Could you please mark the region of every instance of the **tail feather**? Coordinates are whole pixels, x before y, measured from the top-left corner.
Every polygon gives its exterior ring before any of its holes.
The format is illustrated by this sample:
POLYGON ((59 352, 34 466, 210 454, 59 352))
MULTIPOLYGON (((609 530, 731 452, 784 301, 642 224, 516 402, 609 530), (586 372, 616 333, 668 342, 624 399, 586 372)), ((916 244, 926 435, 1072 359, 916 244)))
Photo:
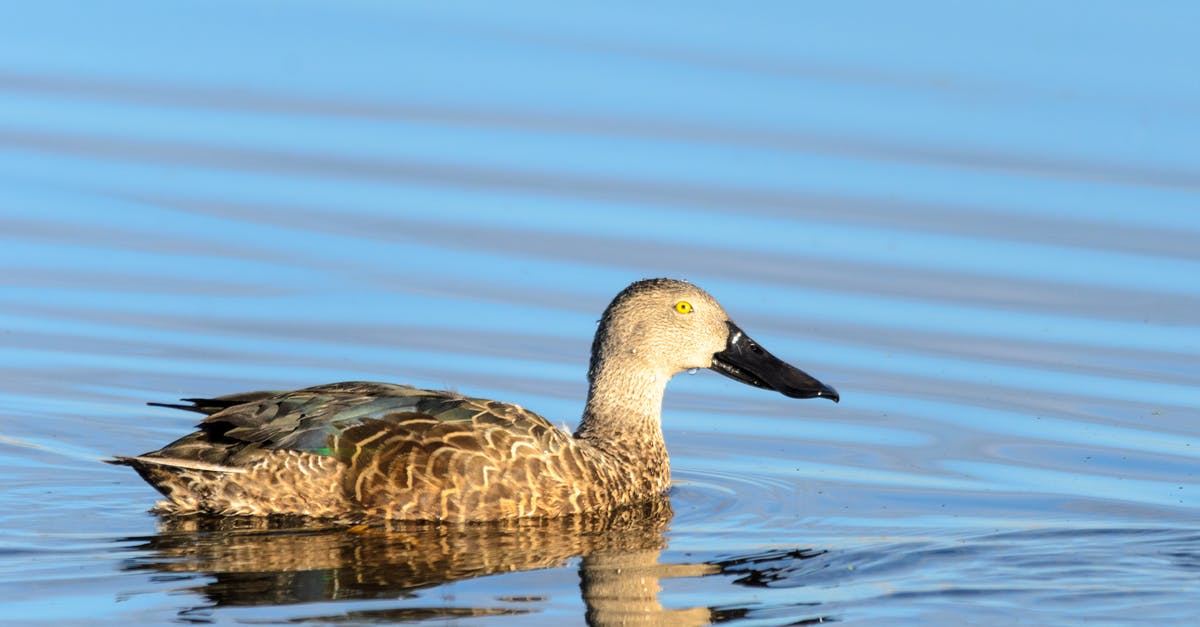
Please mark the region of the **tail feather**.
POLYGON ((112 459, 103 461, 113 464, 130 466, 136 469, 156 467, 174 469, 205 471, 238 474, 247 472, 246 468, 235 467, 193 460, 174 458, 139 456, 116 456, 112 459))
POLYGON ((177 409, 210 415, 237 405, 264 400, 278 394, 278 392, 270 391, 255 391, 228 395, 215 398, 181 398, 182 403, 171 403, 149 402, 146 405, 177 409))
POLYGON ((151 406, 160 407, 190 411, 201 413, 208 413, 197 404, 198 399, 179 399, 193 404, 162 403, 158 402, 147 402, 146 405, 151 406))

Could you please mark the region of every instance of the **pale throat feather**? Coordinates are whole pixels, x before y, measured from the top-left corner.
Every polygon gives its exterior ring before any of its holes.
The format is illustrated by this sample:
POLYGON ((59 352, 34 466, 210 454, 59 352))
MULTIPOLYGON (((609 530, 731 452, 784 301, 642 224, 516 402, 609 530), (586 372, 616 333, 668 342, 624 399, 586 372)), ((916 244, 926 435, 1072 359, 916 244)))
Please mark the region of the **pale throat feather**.
POLYGON ((661 424, 661 411, 666 386, 673 374, 650 366, 643 357, 633 354, 619 357, 610 354, 598 364, 591 377, 588 398, 580 426, 574 435, 606 451, 629 450, 665 450, 661 424))

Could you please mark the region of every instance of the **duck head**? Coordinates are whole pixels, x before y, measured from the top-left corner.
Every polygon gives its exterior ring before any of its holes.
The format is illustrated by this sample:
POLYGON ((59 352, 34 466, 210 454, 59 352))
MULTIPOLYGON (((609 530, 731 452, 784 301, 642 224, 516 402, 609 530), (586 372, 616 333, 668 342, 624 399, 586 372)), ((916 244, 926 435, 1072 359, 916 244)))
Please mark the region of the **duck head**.
POLYGON ((669 279, 648 279, 633 283, 619 294, 605 311, 595 338, 589 378, 594 380, 603 362, 619 354, 622 361, 633 360, 656 375, 668 378, 682 371, 706 367, 745 384, 775 391, 793 398, 826 398, 838 402, 839 396, 835 389, 771 354, 735 324, 717 301, 705 291, 687 282, 669 279))

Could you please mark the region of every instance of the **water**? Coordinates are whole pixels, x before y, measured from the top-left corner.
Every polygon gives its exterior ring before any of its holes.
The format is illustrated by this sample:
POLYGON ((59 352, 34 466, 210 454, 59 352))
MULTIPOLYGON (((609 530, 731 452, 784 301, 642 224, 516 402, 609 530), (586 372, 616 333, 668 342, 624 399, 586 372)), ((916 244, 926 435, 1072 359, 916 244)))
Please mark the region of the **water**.
POLYGON ((0 621, 19 624, 316 623, 432 622, 470 625, 914 623, 1186 623, 1200 611, 1200 368, 1200 165, 1194 6, 1178 2, 1143 11, 1123 4, 970 6, 924 2, 891 6, 673 5, 571 9, 531 1, 488 15, 473 7, 355 3, 41 3, 16 9, 0 27, 0 621), (587 352, 599 313, 620 287, 642 276, 686 277, 718 296, 741 326, 771 351, 839 388, 843 402, 795 401, 704 372, 670 384, 664 421, 675 477, 669 512, 582 527, 341 529, 159 520, 146 512, 157 496, 132 473, 97 460, 154 449, 188 431, 195 418, 143 402, 357 379, 399 381, 516 402, 572 427, 582 408, 587 352))

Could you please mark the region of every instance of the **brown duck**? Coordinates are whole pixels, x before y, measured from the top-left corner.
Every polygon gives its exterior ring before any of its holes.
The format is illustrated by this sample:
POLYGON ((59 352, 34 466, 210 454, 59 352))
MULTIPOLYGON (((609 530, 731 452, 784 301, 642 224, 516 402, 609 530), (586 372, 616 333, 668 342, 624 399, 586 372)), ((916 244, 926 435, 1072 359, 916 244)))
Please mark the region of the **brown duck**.
POLYGON ((287 392, 250 392, 209 399, 184 399, 190 405, 166 405, 208 414, 197 431, 155 451, 134 457, 116 457, 112 463, 129 465, 166 497, 155 509, 171 514, 286 515, 339 518, 378 517, 397 520, 485 521, 602 512, 660 497, 669 487, 670 473, 660 420, 665 385, 677 372, 707 367, 741 382, 798 398, 839 398, 836 390, 769 354, 736 326, 712 296, 690 283, 666 278, 635 282, 620 293, 604 312, 592 346, 588 398, 579 429, 572 435, 518 405, 393 384, 361 382, 336 383, 287 392))

